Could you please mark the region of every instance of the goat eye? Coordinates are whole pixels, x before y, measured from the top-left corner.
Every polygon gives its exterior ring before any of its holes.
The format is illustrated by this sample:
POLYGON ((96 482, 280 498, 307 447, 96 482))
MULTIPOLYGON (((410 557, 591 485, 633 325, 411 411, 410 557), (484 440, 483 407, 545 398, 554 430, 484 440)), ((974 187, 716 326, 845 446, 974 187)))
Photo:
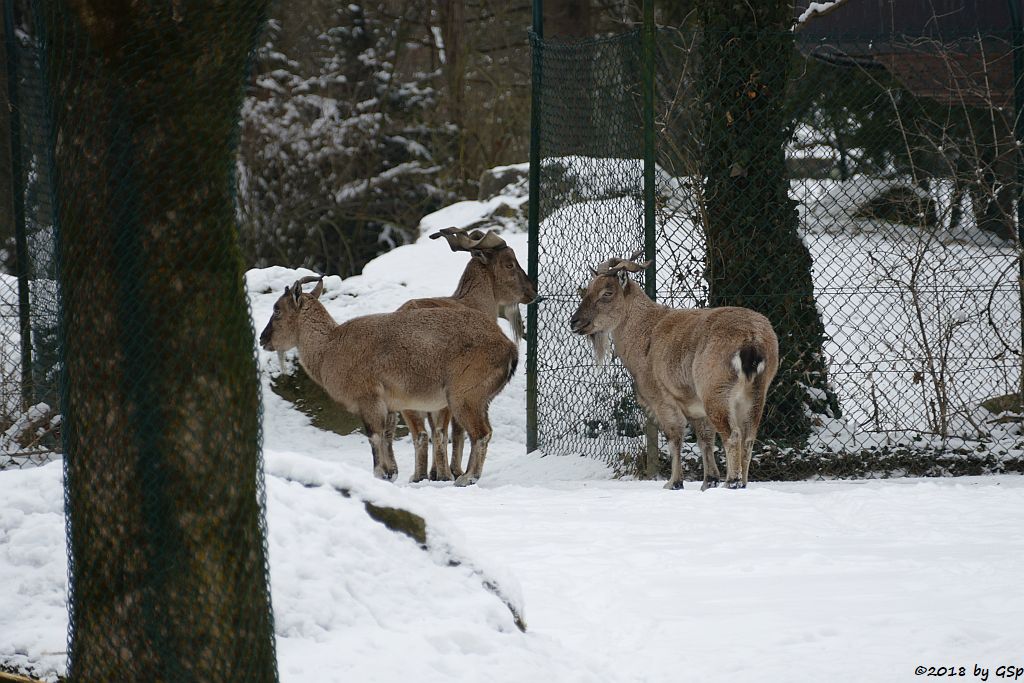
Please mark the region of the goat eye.
POLYGON ((611 290, 605 290, 602 295, 603 298, 607 299, 611 297, 613 293, 611 290))

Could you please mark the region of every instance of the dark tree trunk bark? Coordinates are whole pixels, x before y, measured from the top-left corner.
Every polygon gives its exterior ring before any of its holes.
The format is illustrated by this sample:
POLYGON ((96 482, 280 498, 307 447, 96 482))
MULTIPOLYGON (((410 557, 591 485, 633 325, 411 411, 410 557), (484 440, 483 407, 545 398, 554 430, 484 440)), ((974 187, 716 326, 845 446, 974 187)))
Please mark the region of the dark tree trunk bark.
POLYGON ((774 325, 780 341, 781 369, 770 390, 760 437, 798 444, 805 441, 811 430, 811 412, 839 414, 838 402, 828 386, 822 346, 825 331, 815 304, 809 252, 798 234, 798 217, 794 201, 790 199, 784 152, 787 136, 783 108, 788 68, 792 61, 791 2, 736 3, 731 0, 709 0, 703 7, 704 38, 701 44, 702 72, 699 85, 704 114, 704 161, 707 257, 706 270, 712 306, 744 306, 764 313, 774 325))
POLYGON ((8 75, 9 65, 7 57, 8 46, 5 41, 6 27, 4 13, 0 7, 0 249, 6 256, 6 260, 0 260, 0 272, 14 272, 14 226, 15 222, 13 194, 14 182, 11 155, 11 129, 10 104, 8 98, 8 75))
POLYGON ((579 38, 585 38, 593 36, 593 14, 590 0, 546 0, 545 5, 544 29, 546 37, 579 38))
POLYGON ((136 3, 131 1, 65 0, 42 4, 55 131, 55 167, 63 330, 65 467, 71 574, 70 678, 81 681, 273 681, 277 679, 262 524, 258 385, 233 210, 233 160, 246 65, 265 17, 265 1, 136 3))
POLYGON ((454 152, 459 183, 464 187, 470 179, 468 171, 474 154, 470 147, 472 140, 469 135, 465 103, 466 77, 468 54, 466 27, 466 9, 464 0, 441 0, 441 29, 444 46, 445 59, 443 69, 448 96, 447 98, 449 119, 457 128, 457 138, 454 152))

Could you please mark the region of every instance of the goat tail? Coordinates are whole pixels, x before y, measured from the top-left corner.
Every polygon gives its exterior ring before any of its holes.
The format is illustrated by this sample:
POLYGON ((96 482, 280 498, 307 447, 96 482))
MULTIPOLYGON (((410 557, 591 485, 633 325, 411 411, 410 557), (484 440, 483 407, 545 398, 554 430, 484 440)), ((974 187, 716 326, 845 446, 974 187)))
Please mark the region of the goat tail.
POLYGON ((508 368, 505 380, 506 385, 512 379, 516 371, 518 364, 519 357, 518 353, 513 353, 509 359, 508 368))
POLYGON ((764 371, 766 365, 764 353, 755 345, 748 343, 742 347, 732 358, 732 364, 738 376, 743 374, 748 381, 752 381, 764 371))

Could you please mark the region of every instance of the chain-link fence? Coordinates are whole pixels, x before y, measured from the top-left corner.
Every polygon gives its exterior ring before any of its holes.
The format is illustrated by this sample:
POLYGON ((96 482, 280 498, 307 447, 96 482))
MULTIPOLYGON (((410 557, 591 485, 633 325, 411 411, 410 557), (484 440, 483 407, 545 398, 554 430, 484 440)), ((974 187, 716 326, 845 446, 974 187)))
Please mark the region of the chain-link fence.
POLYGON ((46 118, 40 53, 36 41, 14 19, 13 3, 7 3, 4 24, 5 58, 10 140, 11 184, 16 189, 11 199, 13 229, 0 246, 3 256, 0 269, 0 451, 0 470, 47 462, 60 450, 60 419, 58 405, 58 379, 59 369, 57 341, 58 311, 54 247, 50 168, 44 158, 46 128, 38 124, 46 118))
MULTIPOLYGON (((534 40, 536 129, 539 163, 537 239, 539 289, 544 298, 536 315, 536 430, 532 444, 550 453, 591 454, 634 473, 645 461, 645 415, 636 404, 629 375, 617 360, 597 368, 589 344, 569 331, 568 320, 578 302, 577 288, 590 280, 589 266, 642 249, 656 257, 656 299, 671 306, 743 305, 765 313, 779 332, 783 359, 762 424, 754 469, 756 478, 964 473, 1022 470, 1022 308, 1019 204, 1022 164, 1014 130, 1012 47, 1009 34, 935 38, 887 37, 803 40, 799 35, 748 31, 727 35, 659 28, 655 44, 656 219, 654 244, 644 244, 643 47, 640 31, 593 41, 534 40)), ((699 477, 700 454, 692 443, 686 467, 699 477)))

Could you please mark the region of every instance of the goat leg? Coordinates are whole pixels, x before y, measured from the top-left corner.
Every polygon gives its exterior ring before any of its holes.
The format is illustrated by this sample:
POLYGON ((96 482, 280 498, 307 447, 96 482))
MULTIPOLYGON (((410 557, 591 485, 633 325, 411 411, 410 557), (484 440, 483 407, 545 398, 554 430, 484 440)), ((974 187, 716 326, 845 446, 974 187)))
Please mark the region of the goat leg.
POLYGON ((743 451, 744 447, 744 443, 738 430, 733 429, 724 444, 726 453, 727 472, 726 479, 726 488, 733 489, 745 488, 745 482, 743 478, 744 461, 745 455, 743 451))
POLYGON ((448 426, 450 419, 450 413, 446 408, 427 415, 431 429, 433 440, 433 458, 430 473, 431 480, 446 481, 451 481, 454 477, 448 462, 448 426))
POLYGON ((451 425, 451 443, 452 453, 450 470, 454 478, 458 478, 464 474, 462 463, 465 441, 465 431, 456 420, 452 420, 451 425))
POLYGON ((374 476, 378 478, 393 481, 397 475, 397 466, 393 453, 391 439, 387 438, 390 430, 393 436, 393 430, 388 427, 392 417, 383 405, 379 403, 372 406, 362 414, 363 424, 370 442, 374 465, 374 476))
POLYGON ((681 467, 681 444, 687 422, 686 417, 672 406, 661 404, 653 412, 659 426, 667 438, 671 464, 671 470, 670 479, 663 488, 671 490, 684 489, 681 467))
POLYGON ((384 436, 382 431, 374 432, 370 426, 364 422, 364 426, 370 443, 373 462, 373 472, 375 477, 381 479, 389 480, 390 478, 387 473, 384 463, 385 458, 384 453, 384 436))
POLYGON ((489 432, 474 439, 471 434, 471 446, 469 459, 466 472, 455 480, 455 485, 462 487, 474 484, 480 479, 491 433, 489 432))
POLYGON ((754 439, 747 439, 744 441, 743 454, 742 453, 743 459, 741 475, 741 488, 746 488, 748 480, 749 467, 751 462, 754 439))
POLYGON ((679 435, 672 434, 669 438, 668 444, 671 460, 671 473, 669 481, 665 484, 664 488, 671 490, 680 490, 684 488, 684 484, 681 471, 681 445, 679 435))
POLYGON ((715 439, 716 432, 706 418, 694 418, 691 422, 702 455, 703 465, 703 480, 701 491, 718 486, 720 482, 720 473, 714 453, 715 439))
POLYGON ((423 413, 416 411, 403 411, 402 415, 410 431, 414 447, 415 457, 414 472, 410 479, 412 483, 422 481, 427 478, 428 444, 428 435, 424 428, 423 413))

